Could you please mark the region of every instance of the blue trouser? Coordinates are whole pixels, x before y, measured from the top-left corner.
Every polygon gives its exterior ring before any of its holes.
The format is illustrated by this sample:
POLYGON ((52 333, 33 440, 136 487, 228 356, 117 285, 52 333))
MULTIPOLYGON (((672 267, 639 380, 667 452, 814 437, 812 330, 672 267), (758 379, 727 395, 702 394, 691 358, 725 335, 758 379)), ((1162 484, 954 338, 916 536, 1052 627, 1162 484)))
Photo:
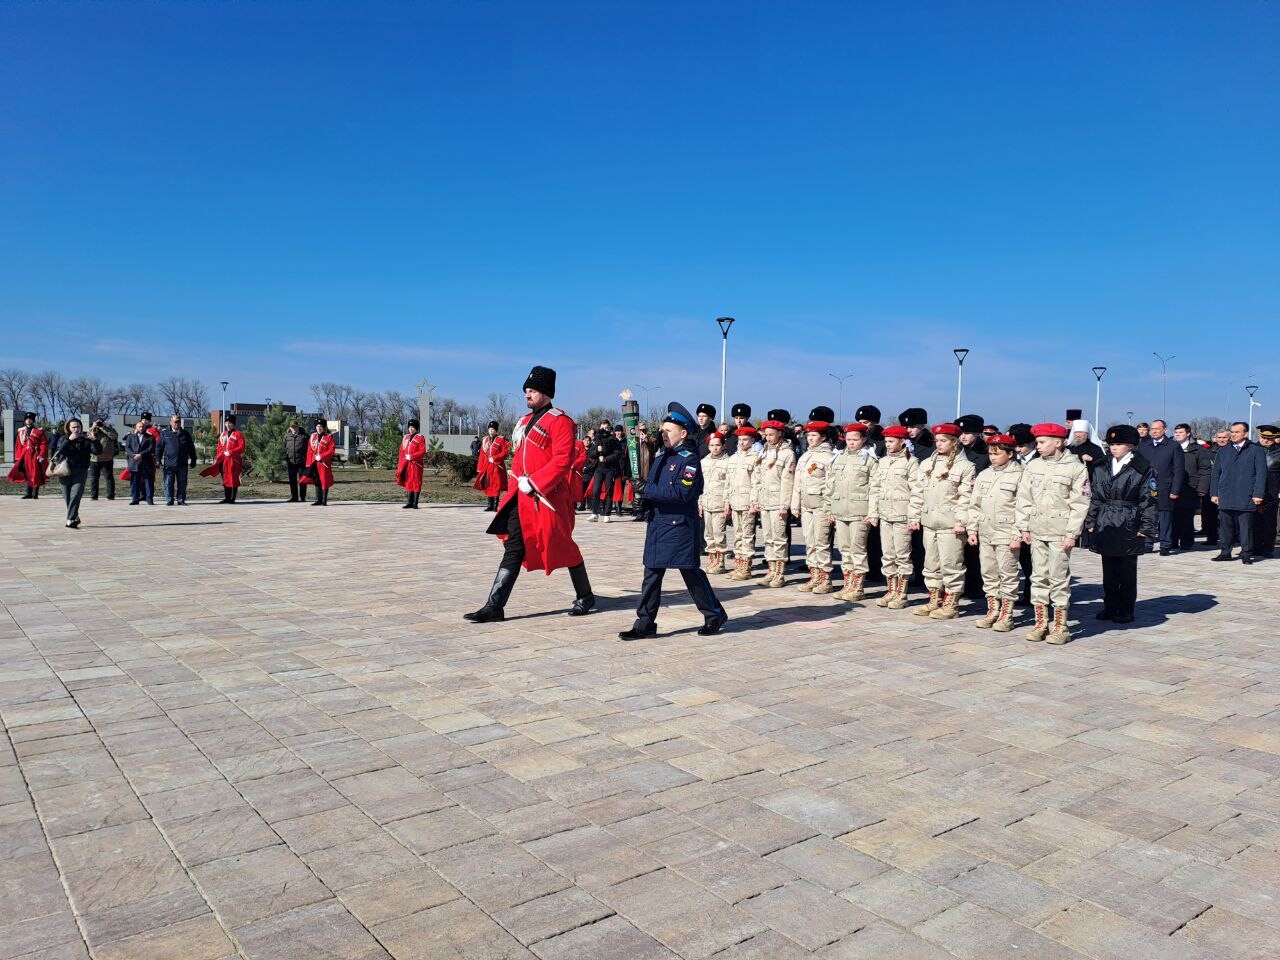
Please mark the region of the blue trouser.
POLYGON ((143 498, 149 503, 153 503, 154 495, 154 468, 137 468, 131 467, 131 503, 137 503, 143 498))
POLYGON ((1158 509, 1158 524, 1160 545, 1162 549, 1170 549, 1174 547, 1174 509, 1158 509))
MULTIPOLYGON (((655 568, 646 566, 637 611, 635 629, 646 630, 655 625, 661 599, 661 587, 666 568, 655 568)), ((678 569, 697 608, 708 622, 725 614, 724 609, 715 596, 706 573, 699 567, 678 569)))
POLYGON ((185 502, 186 498, 188 473, 188 466, 184 464, 173 468, 165 467, 163 473, 163 483, 166 502, 170 504, 174 503, 176 489, 176 499, 180 502, 185 502))
POLYGON ((1221 551, 1224 555, 1230 554, 1234 545, 1239 542, 1241 549, 1241 557, 1251 557, 1253 552, 1253 539, 1255 510, 1229 510, 1220 507, 1219 512, 1221 551))

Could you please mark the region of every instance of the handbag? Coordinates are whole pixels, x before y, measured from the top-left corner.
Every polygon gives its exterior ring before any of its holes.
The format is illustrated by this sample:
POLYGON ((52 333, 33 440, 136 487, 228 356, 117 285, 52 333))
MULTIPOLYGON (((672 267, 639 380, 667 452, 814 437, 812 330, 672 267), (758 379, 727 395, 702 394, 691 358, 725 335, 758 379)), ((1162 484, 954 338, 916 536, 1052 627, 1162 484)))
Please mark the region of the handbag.
POLYGON ((50 476, 61 478, 71 476, 71 470, 69 462, 65 457, 56 462, 49 472, 50 476))

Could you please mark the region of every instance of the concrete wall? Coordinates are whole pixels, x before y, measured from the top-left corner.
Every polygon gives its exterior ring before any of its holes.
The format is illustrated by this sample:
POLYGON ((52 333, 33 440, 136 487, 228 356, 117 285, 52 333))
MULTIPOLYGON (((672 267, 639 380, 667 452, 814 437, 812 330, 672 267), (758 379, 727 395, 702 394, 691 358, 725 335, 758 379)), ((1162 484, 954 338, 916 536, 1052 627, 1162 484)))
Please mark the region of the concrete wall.
POLYGON ((452 435, 432 434, 432 441, 439 440, 444 451, 455 454, 470 455, 473 435, 452 435))

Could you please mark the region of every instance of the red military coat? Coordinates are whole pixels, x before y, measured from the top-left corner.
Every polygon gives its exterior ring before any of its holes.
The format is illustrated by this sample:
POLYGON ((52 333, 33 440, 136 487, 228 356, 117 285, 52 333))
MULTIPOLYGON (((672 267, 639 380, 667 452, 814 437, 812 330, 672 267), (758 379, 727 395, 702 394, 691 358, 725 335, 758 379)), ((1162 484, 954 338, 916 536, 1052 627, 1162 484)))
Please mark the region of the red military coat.
POLYGON ((576 439, 574 443, 574 453, 570 481, 570 487, 575 505, 583 501, 585 494, 585 486, 583 476, 586 458, 586 445, 584 440, 576 439))
POLYGON ((420 433, 403 436, 400 447, 396 478, 397 483, 408 492, 422 492, 423 478, 427 449, 425 437, 420 433))
POLYGON ((574 455, 574 427, 572 419, 558 408, 548 407, 532 427, 528 426, 535 414, 526 414, 520 421, 514 433, 515 444, 512 466, 514 477, 526 476, 551 505, 552 509, 533 496, 520 493, 514 480, 488 530, 505 540, 508 509, 518 509, 525 547, 524 568, 531 571, 541 569, 549 573, 554 569, 577 566, 584 560, 572 536, 575 520, 575 503, 571 480, 572 463, 574 455))
MULTIPOLYGON (((322 435, 313 433, 309 438, 306 462, 307 467, 315 467, 318 483, 321 490, 328 490, 333 486, 334 478, 331 466, 336 447, 333 435, 328 433, 322 435)), ((304 476, 299 479, 302 484, 312 482, 310 476, 304 476)))
POLYGON ((492 437, 485 436, 477 464, 477 475, 473 487, 489 497, 499 497, 507 488, 507 472, 506 459, 511 451, 511 443, 501 435, 492 437))
POLYGON ((48 441, 44 430, 36 426, 29 429, 25 426, 18 428, 15 440, 15 465, 7 477, 13 482, 40 486, 45 483, 48 457, 48 441))
POLYGON ((222 477, 222 486, 239 488, 243 464, 245 445, 243 434, 237 430, 223 432, 219 439, 215 464, 222 477))

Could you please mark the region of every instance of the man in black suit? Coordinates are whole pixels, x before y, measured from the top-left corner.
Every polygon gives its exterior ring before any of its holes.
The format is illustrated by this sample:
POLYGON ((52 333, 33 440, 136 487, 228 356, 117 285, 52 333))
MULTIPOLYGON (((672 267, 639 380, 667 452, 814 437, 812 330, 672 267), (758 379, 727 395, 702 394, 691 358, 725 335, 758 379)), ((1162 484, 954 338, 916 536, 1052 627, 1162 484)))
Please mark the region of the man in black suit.
POLYGON ((157 456, 163 471, 163 482, 166 505, 171 507, 175 502, 175 493, 178 505, 186 505, 186 493, 189 468, 196 466, 196 447, 191 433, 183 427, 181 418, 175 414, 170 417, 170 425, 162 430, 157 446, 157 456))
POLYGON ((1170 556, 1174 551, 1174 512, 1186 484, 1185 455, 1180 445, 1166 434, 1166 422, 1160 418, 1151 422, 1147 437, 1141 441, 1138 450, 1155 469, 1157 474, 1158 511, 1160 546, 1160 556, 1170 556))
POLYGON ((1181 423, 1174 428, 1174 440, 1183 450, 1186 479, 1184 495, 1179 497, 1174 514, 1174 534, 1175 546, 1181 550, 1195 550, 1195 514, 1203 498, 1207 497, 1211 480, 1212 458, 1209 450, 1201 445, 1192 434, 1189 424, 1181 423))
POLYGON ((134 432, 126 438, 125 449, 131 484, 131 505, 137 505, 144 497, 149 506, 154 504, 155 438, 146 430, 147 422, 139 418, 135 425, 134 432))

